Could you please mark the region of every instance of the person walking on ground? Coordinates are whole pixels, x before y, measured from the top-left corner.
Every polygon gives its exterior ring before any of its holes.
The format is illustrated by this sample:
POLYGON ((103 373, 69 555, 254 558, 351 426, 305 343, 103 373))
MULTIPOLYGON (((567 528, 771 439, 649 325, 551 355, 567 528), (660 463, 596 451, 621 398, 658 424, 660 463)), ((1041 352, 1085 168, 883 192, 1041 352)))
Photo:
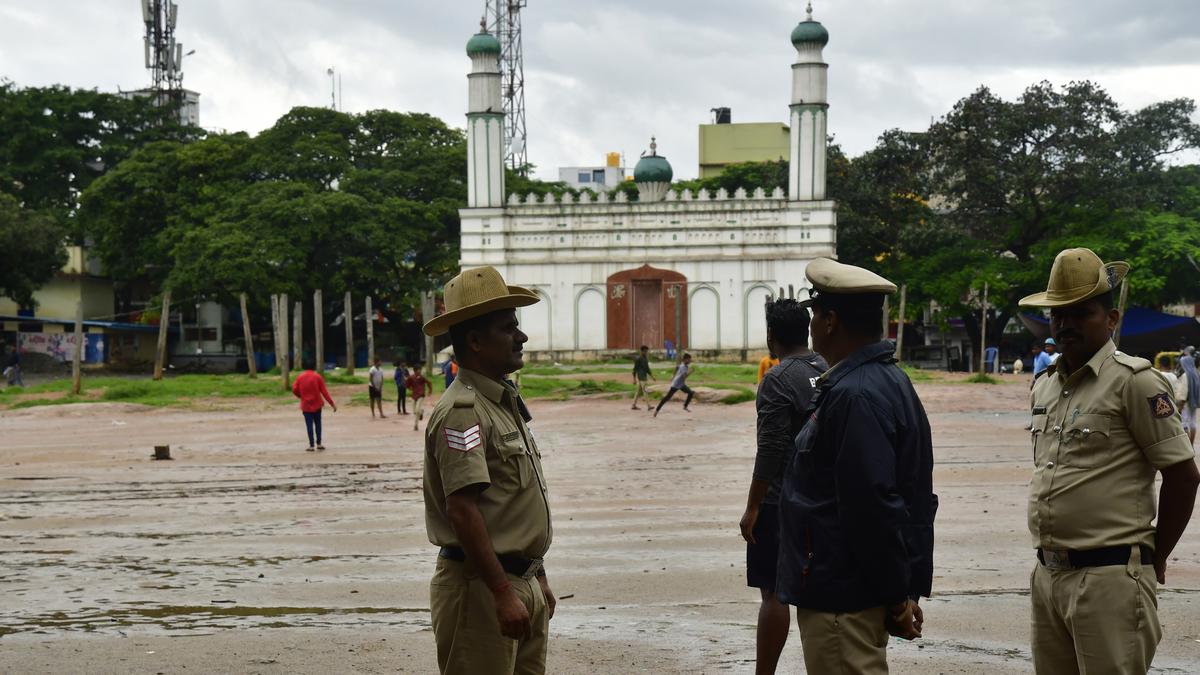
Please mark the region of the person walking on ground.
POLYGON ((1197 409, 1200 405, 1200 373, 1197 368, 1194 346, 1189 346, 1184 349, 1184 353, 1180 360, 1180 378, 1186 377, 1187 390, 1186 399, 1181 408, 1181 415, 1183 427, 1187 432, 1190 443, 1194 445, 1197 429, 1197 409))
POLYGON ((795 440, 795 453, 782 482, 779 510, 781 528, 776 593, 780 601, 795 606, 807 672, 886 674, 888 634, 907 640, 921 637, 924 618, 918 598, 930 595, 933 575, 934 522, 938 501, 932 490, 933 456, 930 426, 923 407, 909 379, 896 364, 893 342, 884 339, 880 317, 885 295, 896 292, 895 284, 867 270, 820 257, 807 265, 806 274, 813 290, 802 305, 813 307, 810 327, 812 346, 831 366, 816 382, 817 393, 805 412, 808 420, 795 440))
POLYGON ((20 358, 20 351, 19 347, 15 347, 8 359, 6 365, 4 372, 7 378, 7 386, 11 386, 24 387, 20 358))
POLYGON ((406 407, 407 389, 406 379, 408 376, 408 372, 401 361, 395 361, 393 377, 397 392, 397 414, 408 415, 406 407))
POLYGON ((427 394, 427 390, 432 388, 432 384, 425 376, 417 364, 410 364, 410 368, 411 372, 406 379, 407 388, 411 393, 413 404, 414 424, 413 430, 418 430, 419 423, 423 418, 423 410, 424 400, 427 394))
POLYGON ((635 387, 635 395, 632 406, 632 410, 639 410, 638 403, 639 399, 644 399, 648 411, 651 407, 651 405, 647 389, 647 378, 657 380, 651 370, 648 360, 648 346, 642 345, 640 349, 640 354, 635 360, 632 371, 635 387))
POLYGON ((808 350, 809 312, 793 299, 781 299, 768 305, 766 312, 767 341, 772 353, 781 356, 778 365, 769 369, 759 385, 757 395, 757 453, 745 511, 739 523, 742 536, 747 542, 747 585, 760 590, 761 602, 758 613, 756 673, 760 675, 773 674, 788 636, 790 621, 789 609, 775 595, 779 542, 778 500, 783 473, 794 452, 793 440, 808 419, 805 413, 815 391, 816 381, 826 369, 824 358, 808 350))
POLYGON ((1042 675, 1093 673, 1147 673, 1162 635, 1157 609, 1157 585, 1165 582, 1167 561, 1191 517, 1200 475, 1166 381, 1152 370, 1149 361, 1119 352, 1110 337, 1121 319, 1112 297, 1130 269, 1125 262, 1104 263, 1092 250, 1080 248, 1061 251, 1053 263, 1046 291, 1026 296, 1019 305, 1050 310, 1050 327, 1063 355, 1036 381, 1030 397, 1034 467, 1028 503, 1028 524, 1037 558, 1031 578, 1032 654, 1035 671, 1042 675), (1163 475, 1155 524, 1155 472, 1163 475))
POLYGON ((386 418, 383 409, 382 389, 384 376, 381 367, 381 360, 377 357, 368 373, 369 385, 369 403, 371 410, 372 418, 375 419, 375 411, 377 407, 379 411, 379 417, 382 419, 386 418))
POLYGON ((293 384, 293 395, 300 399, 300 407, 304 417, 309 443, 306 451, 325 450, 322 440, 322 408, 327 401, 335 413, 338 408, 330 396, 323 377, 313 369, 315 364, 305 361, 304 366, 305 370, 296 378, 293 384))
POLYGON ((686 411, 690 412, 690 404, 693 400, 694 394, 693 390, 687 386, 686 381, 691 372, 691 355, 684 353, 682 361, 676 369, 669 391, 659 402, 654 411, 654 417, 656 417, 665 404, 672 398, 677 391, 683 391, 687 396, 683 408, 686 411))
POLYGON ((515 308, 539 302, 536 294, 521 287, 507 285, 494 267, 467 269, 448 283, 444 290, 446 312, 423 326, 426 334, 434 337, 448 332, 463 369, 433 409, 425 437, 423 488, 428 540, 440 549, 430 589, 430 608, 439 669, 444 675, 532 675, 545 673, 550 621, 557 601, 549 585, 543 560, 553 537, 541 453, 518 408, 518 394, 506 377, 523 367, 523 346, 529 338, 519 329, 515 308))
POLYGON ((756 384, 761 384, 767 372, 775 366, 780 364, 781 360, 773 351, 769 351, 769 353, 760 360, 756 382, 756 384))
POLYGON ((1053 337, 1045 339, 1043 350, 1036 356, 1034 361, 1033 376, 1035 380, 1047 367, 1055 362, 1059 357, 1057 350, 1057 344, 1053 337))
POLYGON ((451 354, 450 358, 442 364, 441 369, 444 379, 445 388, 448 389, 458 375, 459 369, 455 355, 451 354))

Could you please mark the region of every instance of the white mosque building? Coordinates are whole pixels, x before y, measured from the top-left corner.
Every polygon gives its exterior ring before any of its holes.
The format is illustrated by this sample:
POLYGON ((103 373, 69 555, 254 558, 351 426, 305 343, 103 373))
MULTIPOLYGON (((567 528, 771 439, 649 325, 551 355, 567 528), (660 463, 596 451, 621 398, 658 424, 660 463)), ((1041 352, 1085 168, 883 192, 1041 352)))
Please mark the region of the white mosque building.
POLYGON ((668 159, 658 153, 652 138, 649 153, 638 162, 633 175, 640 197, 628 202, 624 194, 540 199, 505 193, 499 40, 484 31, 471 37, 466 47, 471 63, 468 126, 468 204, 461 215, 461 267, 492 265, 510 282, 535 290, 543 302, 519 310, 522 329, 530 336, 526 348, 532 358, 563 360, 602 358, 606 352, 626 353, 644 344, 659 352, 668 342, 709 358, 745 358, 748 352, 765 350, 764 303, 782 288, 805 286, 805 266, 816 257, 836 255, 836 204, 826 198, 827 70, 822 54, 829 32, 813 18, 809 16, 792 31, 791 40, 796 50, 790 109, 790 174, 786 194, 781 186, 770 193, 676 192, 668 188, 673 175, 668 159))

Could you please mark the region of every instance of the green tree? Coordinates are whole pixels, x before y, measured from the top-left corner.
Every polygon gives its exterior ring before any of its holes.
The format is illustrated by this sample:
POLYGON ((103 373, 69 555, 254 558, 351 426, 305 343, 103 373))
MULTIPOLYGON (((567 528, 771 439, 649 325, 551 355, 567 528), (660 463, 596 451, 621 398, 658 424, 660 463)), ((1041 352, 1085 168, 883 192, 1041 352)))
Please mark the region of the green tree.
POLYGON ((43 213, 22 208, 15 198, 7 194, 0 193, 0 296, 12 298, 19 306, 26 307, 34 305, 33 293, 54 277, 67 260, 64 244, 65 230, 52 218, 43 213))
MULTIPOLYGON (((138 148, 156 140, 167 139, 184 140, 198 137, 203 131, 181 127, 167 109, 160 108, 147 98, 130 98, 89 90, 74 90, 63 86, 19 88, 10 81, 0 81, 0 160, 0 192, 14 195, 25 207, 42 211, 64 224, 70 223, 77 206, 78 196, 96 179, 128 157, 138 148)), ((80 233, 75 229, 72 234, 78 238, 80 233)))

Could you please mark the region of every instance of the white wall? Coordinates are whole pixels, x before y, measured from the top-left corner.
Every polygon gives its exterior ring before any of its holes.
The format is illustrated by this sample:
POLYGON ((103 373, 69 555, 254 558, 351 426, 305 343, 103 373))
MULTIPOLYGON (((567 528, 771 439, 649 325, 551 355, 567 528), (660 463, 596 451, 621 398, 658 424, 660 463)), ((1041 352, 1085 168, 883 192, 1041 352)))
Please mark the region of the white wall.
POLYGON ((720 330, 720 299, 717 291, 707 286, 703 286, 692 291, 689 309, 689 319, 688 348, 695 349, 721 349, 720 330))
POLYGON ((576 304, 575 317, 575 328, 576 334, 575 349, 580 350, 606 349, 607 343, 606 301, 603 291, 595 287, 586 289, 579 294, 576 304))

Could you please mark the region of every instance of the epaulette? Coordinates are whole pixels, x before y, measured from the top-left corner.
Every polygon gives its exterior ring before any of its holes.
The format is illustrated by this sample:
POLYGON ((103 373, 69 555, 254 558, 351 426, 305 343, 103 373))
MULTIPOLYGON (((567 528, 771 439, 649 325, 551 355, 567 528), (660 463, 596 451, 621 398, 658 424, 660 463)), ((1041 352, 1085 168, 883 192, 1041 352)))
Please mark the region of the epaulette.
POLYGON ((452 403, 454 408, 474 408, 476 400, 476 393, 473 388, 461 387, 457 387, 452 403))
POLYGON ((1117 350, 1112 356, 1113 360, 1129 368, 1135 373, 1150 369, 1152 365, 1150 361, 1146 359, 1129 355, 1117 350))

